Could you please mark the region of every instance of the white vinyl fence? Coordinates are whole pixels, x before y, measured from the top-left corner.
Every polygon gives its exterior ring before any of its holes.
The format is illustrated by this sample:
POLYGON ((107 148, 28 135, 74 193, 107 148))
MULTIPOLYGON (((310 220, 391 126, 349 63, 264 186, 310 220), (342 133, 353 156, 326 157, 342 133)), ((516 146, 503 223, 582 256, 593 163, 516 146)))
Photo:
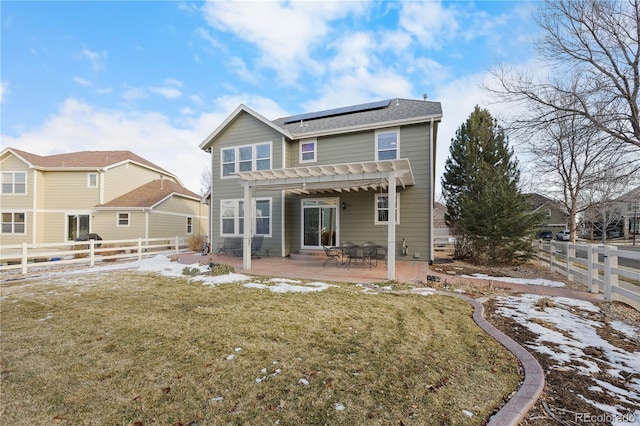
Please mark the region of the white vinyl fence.
POLYGON ((170 253, 176 253, 189 250, 188 240, 183 237, 166 238, 115 240, 93 240, 82 242, 70 242, 41 244, 1 245, 0 250, 0 272, 20 270, 20 274, 27 274, 30 268, 40 268, 50 266, 77 265, 85 264, 92 267, 98 262, 108 262, 126 258, 138 260, 145 256, 170 253))
POLYGON ((549 241, 536 241, 537 257, 541 264, 545 264, 553 270, 563 274, 569 280, 584 284, 591 293, 602 292, 606 301, 620 301, 640 311, 640 252, 623 246, 619 247, 615 246, 549 241))

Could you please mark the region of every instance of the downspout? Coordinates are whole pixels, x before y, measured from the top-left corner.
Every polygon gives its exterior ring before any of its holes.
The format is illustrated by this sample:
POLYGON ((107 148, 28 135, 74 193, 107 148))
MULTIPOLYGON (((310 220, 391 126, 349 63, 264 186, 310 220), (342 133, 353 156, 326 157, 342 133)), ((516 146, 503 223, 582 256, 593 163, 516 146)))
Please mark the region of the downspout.
POLYGON ((210 148, 210 155, 211 159, 210 164, 211 169, 210 178, 210 195, 208 224, 209 230, 208 228, 208 233, 209 243, 211 247, 211 250, 213 250, 212 244, 213 232, 213 211, 214 197, 213 199, 214 194, 213 190, 214 174, 214 161, 213 148, 210 148))
MULTIPOLYGON (((285 236, 286 231, 287 233, 285 218, 285 209, 286 205, 285 201, 286 191, 282 190, 281 193, 281 214, 280 221, 281 228, 280 237, 281 253, 281 257, 286 257, 285 236)), ((282 163, 281 168, 285 168, 286 166, 287 147, 285 137, 283 136, 281 137, 282 151, 282 163)))
POLYGON ((149 227, 150 211, 147 209, 144 210, 145 214, 145 239, 148 240, 149 238, 149 227))
POLYGON ((435 119, 431 118, 430 127, 430 140, 432 160, 431 181, 429 187, 429 203, 430 207, 429 212, 429 262, 432 264, 434 260, 434 230, 433 226, 434 206, 434 196, 436 160, 436 146, 433 139, 434 135, 434 120, 435 119))
POLYGON ((37 226, 37 210, 38 212, 37 205, 37 170, 33 168, 33 179, 32 177, 33 182, 32 206, 33 206, 32 211, 32 225, 31 223, 32 232, 31 243, 36 245, 37 238, 36 240, 37 226))

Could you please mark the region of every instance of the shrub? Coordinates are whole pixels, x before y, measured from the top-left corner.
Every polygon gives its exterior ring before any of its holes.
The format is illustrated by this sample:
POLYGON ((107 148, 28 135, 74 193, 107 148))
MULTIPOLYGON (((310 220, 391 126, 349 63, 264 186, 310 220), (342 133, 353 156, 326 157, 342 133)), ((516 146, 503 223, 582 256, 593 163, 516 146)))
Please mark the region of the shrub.
POLYGON ((233 266, 227 264, 223 264, 213 263, 213 262, 209 264, 210 270, 209 274, 214 276, 223 275, 231 273, 233 273, 235 270, 233 266))
POLYGON ((199 252, 201 250, 202 246, 205 241, 204 237, 200 235, 192 235, 189 240, 188 242, 189 248, 191 251, 199 252))

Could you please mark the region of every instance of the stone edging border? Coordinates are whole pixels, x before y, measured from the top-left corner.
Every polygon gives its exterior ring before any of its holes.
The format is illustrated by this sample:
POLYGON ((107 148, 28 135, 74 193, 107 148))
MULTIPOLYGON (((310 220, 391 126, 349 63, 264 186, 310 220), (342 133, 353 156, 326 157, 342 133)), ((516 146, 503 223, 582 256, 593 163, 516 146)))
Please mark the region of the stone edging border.
POLYGON ((466 301, 474 307, 473 318, 477 325, 514 355, 522 365, 525 377, 518 390, 500 410, 488 420, 487 426, 516 426, 522 421, 528 412, 535 404, 543 391, 545 383, 545 375, 539 363, 529 352, 508 336, 500 331, 485 319, 483 303, 487 298, 473 299, 466 296, 442 292, 444 294, 456 297, 466 301))

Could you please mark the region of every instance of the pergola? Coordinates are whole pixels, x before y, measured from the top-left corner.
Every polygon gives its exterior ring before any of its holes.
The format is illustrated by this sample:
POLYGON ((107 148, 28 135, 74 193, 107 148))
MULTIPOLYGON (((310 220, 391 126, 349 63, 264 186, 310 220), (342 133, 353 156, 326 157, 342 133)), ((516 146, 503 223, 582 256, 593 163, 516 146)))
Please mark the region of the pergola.
MULTIPOLYGON (((288 168, 240 172, 234 174, 240 177, 244 190, 244 206, 252 206, 255 189, 281 190, 296 194, 304 194, 377 190, 381 188, 387 190, 389 203, 387 254, 387 268, 389 280, 395 280, 396 226, 396 188, 409 186, 415 184, 413 173, 408 159, 374 161, 294 167, 288 168)), ((251 239, 253 231, 253 209, 246 207, 245 212, 243 243, 243 269, 251 270, 251 239)))

